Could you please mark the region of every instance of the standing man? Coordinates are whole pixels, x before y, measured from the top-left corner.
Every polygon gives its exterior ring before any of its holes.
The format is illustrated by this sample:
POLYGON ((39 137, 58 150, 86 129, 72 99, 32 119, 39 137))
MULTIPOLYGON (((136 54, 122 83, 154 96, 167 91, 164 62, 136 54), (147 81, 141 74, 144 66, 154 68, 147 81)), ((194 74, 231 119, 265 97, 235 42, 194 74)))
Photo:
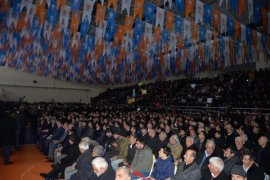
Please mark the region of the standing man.
POLYGON ((14 132, 13 121, 14 120, 10 114, 6 106, 1 106, 0 109, 0 139, 3 151, 3 164, 5 165, 12 164, 13 162, 9 160, 10 156, 13 133, 14 132))

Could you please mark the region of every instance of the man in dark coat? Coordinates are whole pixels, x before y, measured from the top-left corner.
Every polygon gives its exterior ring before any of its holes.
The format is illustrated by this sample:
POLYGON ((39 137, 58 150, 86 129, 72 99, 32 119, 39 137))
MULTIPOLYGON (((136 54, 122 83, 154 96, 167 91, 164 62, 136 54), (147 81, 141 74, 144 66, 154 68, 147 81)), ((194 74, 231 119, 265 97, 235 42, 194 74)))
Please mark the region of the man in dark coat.
POLYGON ((246 172, 247 172, 247 180, 264 180, 264 174, 262 169, 255 164, 255 156, 250 152, 248 151, 243 154, 243 167, 246 172))
POLYGON ((224 170, 223 170, 227 176, 230 176, 231 175, 231 171, 232 167, 236 164, 241 164, 241 163, 240 159, 236 155, 236 151, 234 147, 227 147, 224 152, 224 156, 227 158, 224 160, 224 170))
POLYGON ((203 180, 229 180, 229 177, 225 174, 223 170, 224 168, 224 163, 222 159, 218 157, 211 157, 209 160, 209 165, 208 165, 210 173, 211 174, 206 174, 200 179, 203 180))
POLYGON ((192 149, 187 149, 185 154, 184 157, 184 162, 181 162, 179 165, 175 175, 173 179, 176 180, 200 180, 201 176, 201 171, 199 167, 198 166, 195 161, 196 157, 196 151, 192 149))
POLYGON ((62 150, 61 153, 68 155, 62 159, 60 163, 56 164, 54 168, 47 174, 43 173, 40 174, 41 176, 46 178, 48 179, 57 178, 58 173, 61 172, 61 176, 63 179, 64 175, 64 172, 66 167, 71 166, 76 160, 80 154, 80 153, 77 141, 77 137, 73 136, 70 136, 68 142, 69 140, 69 145, 62 150))
POLYGON ((6 165, 13 163, 9 160, 11 149, 11 145, 13 141, 12 136, 13 138, 13 134, 15 131, 15 126, 14 128, 15 121, 7 109, 7 107, 2 106, 0 112, 0 139, 3 151, 3 164, 6 165))
POLYGON ((270 160, 270 145, 268 141, 269 141, 267 137, 265 136, 261 136, 258 141, 261 148, 259 151, 258 156, 258 161, 260 168, 262 168, 267 175, 268 176, 270 176, 270 164, 269 166, 270 160))
POLYGON ((115 179, 115 173, 112 168, 111 169, 105 159, 101 157, 98 157, 96 158, 92 161, 92 165, 95 173, 97 175, 93 178, 90 179, 92 180, 104 180, 115 179))

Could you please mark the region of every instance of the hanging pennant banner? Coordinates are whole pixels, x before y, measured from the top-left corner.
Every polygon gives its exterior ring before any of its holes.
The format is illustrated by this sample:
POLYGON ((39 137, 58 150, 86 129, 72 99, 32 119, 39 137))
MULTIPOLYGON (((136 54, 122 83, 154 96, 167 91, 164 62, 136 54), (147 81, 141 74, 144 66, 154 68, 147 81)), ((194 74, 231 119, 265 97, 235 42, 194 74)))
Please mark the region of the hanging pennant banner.
POLYGON ((175 16, 175 31, 173 32, 183 35, 183 19, 181 17, 177 16, 175 16))
POLYGON ((241 25, 241 42, 245 44, 246 42, 246 26, 242 24, 241 25))
POLYGON ((192 34, 191 38, 194 44, 195 43, 196 43, 198 39, 199 26, 194 22, 192 24, 192 34))
POLYGON ((204 22, 203 19, 204 15, 203 17, 204 9, 204 3, 199 0, 196 0, 196 4, 195 17, 195 22, 200 23, 198 24, 202 24, 204 22))
POLYGON ((57 0, 57 11, 60 7, 64 7, 66 4, 66 0, 57 0))
POLYGON ((185 0, 185 17, 187 17, 192 16, 194 12, 195 0, 185 0))
POLYGON ((108 0, 108 7, 109 9, 112 5, 114 9, 116 12, 117 7, 117 4, 118 0, 108 0))
POLYGON ((81 4, 81 0, 72 0, 71 5, 71 10, 73 11, 77 11, 75 12, 79 11, 81 4))
POLYGON ((234 19, 232 17, 228 17, 228 35, 233 38, 234 36, 234 19))
POLYGON ((97 25, 103 21, 104 21, 106 11, 106 7, 100 4, 97 4, 96 17, 96 25, 97 25))
POLYGON ((124 11, 126 9, 128 16, 130 16, 131 1, 132 0, 122 0, 122 6, 121 10, 124 11))
POLYGON ((204 8, 204 14, 205 12, 204 20, 204 24, 209 26, 210 28, 212 25, 212 7, 208 5, 205 5, 204 8))
POLYGON ((147 1, 146 0, 145 7, 145 20, 150 23, 153 24, 154 24, 155 18, 155 12, 156 6, 153 4, 147 1))
POLYGON ((222 33, 226 33, 227 31, 227 16, 226 15, 221 13, 220 18, 220 32, 222 33))
POLYGON ((152 31, 153 25, 148 23, 145 23, 145 37, 151 44, 152 40, 152 31))
POLYGON ((137 15, 140 19, 142 19, 144 6, 144 0, 135 0, 134 3, 134 17, 133 15, 134 19, 137 15))
POLYGON ((185 44, 188 45, 190 41, 191 35, 191 22, 189 21, 184 19, 184 36, 185 44))
POLYGON ((238 14, 239 16, 243 16, 245 14, 246 6, 246 1, 244 0, 238 0, 238 8, 239 6, 238 10, 238 14))
POLYGON ((267 12, 267 8, 266 10, 263 6, 261 10, 262 16, 262 18, 263 28, 265 32, 268 32, 268 21, 267 12))
POLYGON ((260 2, 254 1, 253 4, 253 10, 254 10, 253 14, 253 18, 255 25, 258 25, 259 23, 262 19, 262 14, 260 13, 262 13, 261 9, 262 7, 260 2))
POLYGON ((80 11, 76 12, 73 12, 72 15, 71 21, 70 25, 71 33, 74 33, 78 31, 78 29, 80 22, 82 12, 80 11))
POLYGON ((220 32, 221 28, 220 23, 220 11, 215 9, 216 10, 213 10, 212 25, 217 31, 218 32, 220 32))
POLYGON ((234 36, 235 40, 239 41, 240 39, 241 28, 240 23, 239 21, 235 20, 235 30, 234 28, 235 32, 234 30, 234 36))
POLYGON ((174 14, 168 11, 166 13, 166 25, 165 25, 167 30, 168 30, 172 32, 174 28, 174 14))
POLYGON ((94 5, 94 1, 90 0, 85 0, 84 3, 83 13, 82 20, 85 20, 87 17, 88 22, 91 23, 93 9, 94 5))
MULTIPOLYGON (((225 5, 227 11, 228 8, 228 0, 225 0, 225 5)), ((219 0, 219 6, 221 7, 223 3, 224 0, 219 0)))
POLYGON ((248 10, 248 15, 249 23, 253 23, 253 12, 254 12, 253 8, 254 10, 253 5, 253 0, 247 0, 248 4, 248 8, 247 6, 248 10))
POLYGON ((206 39, 206 28, 202 26, 200 26, 200 41, 205 41, 206 39))
POLYGON ((247 27, 246 28, 246 41, 248 45, 252 45, 252 32, 251 28, 247 27))
POLYGON ((160 26, 161 30, 163 30, 164 22, 164 16, 165 10, 161 8, 157 7, 156 18, 156 27, 160 26))
POLYGON ((70 9, 72 9, 68 6, 62 6, 61 8, 59 22, 59 26, 62 28, 66 28, 68 27, 69 19, 70 9))
POLYGON ((185 0, 176 0, 176 9, 181 12, 180 13, 183 17, 185 14, 185 0))
POLYGON ((170 10, 172 7, 172 0, 164 0, 164 7, 165 7, 167 2, 168 2, 170 10))

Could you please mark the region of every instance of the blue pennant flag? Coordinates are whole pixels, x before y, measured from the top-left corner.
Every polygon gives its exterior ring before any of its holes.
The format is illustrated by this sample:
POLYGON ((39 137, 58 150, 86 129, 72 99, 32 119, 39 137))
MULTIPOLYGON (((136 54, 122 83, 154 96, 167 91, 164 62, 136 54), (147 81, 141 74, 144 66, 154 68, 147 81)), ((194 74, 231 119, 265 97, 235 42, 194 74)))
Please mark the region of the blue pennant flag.
POLYGON ((50 24, 53 25, 56 23, 57 17, 56 19, 57 15, 57 12, 56 1, 54 1, 52 0, 49 7, 47 11, 47 19, 50 24))
POLYGON ((246 27, 246 41, 248 45, 252 45, 252 29, 248 27, 246 27))
POLYGON ((116 14, 114 10, 115 9, 110 9, 112 8, 108 9, 108 14, 107 23, 108 27, 110 24, 115 24, 115 18, 116 14))
POLYGON ((162 34, 161 41, 164 43, 168 43, 169 37, 169 31, 165 29, 163 29, 162 34))
POLYGON ((175 16, 175 33, 179 33, 181 36, 183 33, 183 19, 181 17, 177 16, 175 16))
POLYGON ((205 5, 204 8, 204 15, 205 13, 204 20, 204 24, 207 25, 212 26, 212 7, 208 5, 205 5))
POLYGON ((206 28, 202 26, 200 26, 199 35, 200 41, 205 41, 206 39, 206 28))
POLYGON ((105 34, 105 40, 109 42, 112 41, 114 36, 116 32, 116 27, 115 23, 111 23, 113 24, 107 25, 107 28, 105 34))
POLYGON ((239 53, 239 42, 235 41, 234 46, 234 57, 237 59, 235 60, 239 59, 237 57, 239 53))
MULTIPOLYGON (((70 38, 70 30, 69 29, 65 29, 63 34, 63 38, 62 43, 64 49, 67 49, 69 44, 70 38)), ((66 56, 69 57, 71 56, 66 56)))
POLYGON ((267 46, 266 47, 267 43, 267 38, 265 34, 262 34, 261 37, 261 41, 263 48, 263 49, 267 51, 267 48, 266 50, 267 46))
POLYGON ((40 23, 37 18, 37 16, 34 16, 33 20, 32 21, 31 28, 31 32, 34 37, 36 37, 34 36, 40 37, 41 24, 40 23))
POLYGON ((72 11, 76 11, 77 12, 80 8, 81 4, 81 0, 72 0, 71 5, 71 9, 72 11))
POLYGON ((145 3, 145 18, 146 22, 148 22, 152 24, 154 24, 155 20, 155 12, 156 6, 154 4, 147 1, 145 3))
POLYGON ((234 19, 232 17, 228 17, 228 34, 230 37, 234 37, 234 19))
POLYGON ((136 19, 135 24, 133 35, 133 43, 135 46, 141 43, 143 35, 142 33, 144 28, 143 26, 144 26, 143 22, 138 19, 136 19))
POLYGON ((13 0, 12 5, 12 14, 17 14, 17 16, 20 12, 21 2, 21 0, 13 0))
POLYGON ((184 16, 185 10, 185 0, 176 0, 176 10, 181 12, 179 13, 183 16, 184 16))
POLYGON ((95 43, 95 37, 93 36, 88 36, 87 44, 87 48, 91 53, 94 49, 95 43))
POLYGON ((240 0, 230 0, 230 6, 232 10, 232 11, 236 16, 238 13, 238 1, 240 0))
POLYGON ((89 25, 90 25, 87 15, 86 17, 81 23, 80 27, 81 37, 84 38, 85 38, 86 35, 89 29, 89 25))
POLYGON ((253 1, 253 5, 254 3, 253 7, 254 13, 253 12, 254 16, 254 24, 256 25, 260 24, 259 23, 262 19, 262 13, 261 9, 262 9, 261 3, 257 1, 253 1))

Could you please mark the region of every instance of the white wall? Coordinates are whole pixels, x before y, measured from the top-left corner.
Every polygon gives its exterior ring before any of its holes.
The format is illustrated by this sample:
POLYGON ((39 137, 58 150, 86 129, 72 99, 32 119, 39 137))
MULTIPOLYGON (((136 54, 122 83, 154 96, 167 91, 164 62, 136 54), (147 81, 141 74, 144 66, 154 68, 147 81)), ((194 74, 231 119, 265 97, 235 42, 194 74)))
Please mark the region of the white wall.
POLYGON ((53 100, 59 102, 79 102, 88 103, 90 102, 90 98, 96 96, 100 93, 106 90, 107 87, 102 85, 86 85, 69 82, 50 79, 51 78, 40 77, 33 74, 28 73, 24 72, 20 72, 9 68, 0 67, 0 100, 7 101, 18 101, 21 99, 25 102, 39 102, 41 101, 50 102, 53 100), (36 80, 37 83, 32 82, 36 80))

